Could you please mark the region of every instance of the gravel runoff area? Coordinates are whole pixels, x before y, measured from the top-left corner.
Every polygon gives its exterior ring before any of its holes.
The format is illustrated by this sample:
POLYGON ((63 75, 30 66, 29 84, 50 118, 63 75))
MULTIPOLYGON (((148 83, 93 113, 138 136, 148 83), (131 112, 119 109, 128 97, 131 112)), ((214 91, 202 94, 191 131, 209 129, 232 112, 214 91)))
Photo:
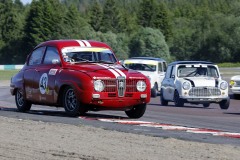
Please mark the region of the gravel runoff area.
POLYGON ((208 159, 215 160, 237 160, 240 156, 240 147, 228 145, 224 145, 203 143, 186 141, 169 138, 154 137, 106 130, 82 125, 81 124, 77 126, 57 123, 49 123, 36 121, 16 119, 3 117, 0 116, 0 159, 3 160, 15 159, 34 160, 34 159, 41 160, 77 159, 88 160, 149 160, 156 160, 160 159, 169 160, 175 160, 182 159, 193 160, 200 159, 204 160, 208 159))

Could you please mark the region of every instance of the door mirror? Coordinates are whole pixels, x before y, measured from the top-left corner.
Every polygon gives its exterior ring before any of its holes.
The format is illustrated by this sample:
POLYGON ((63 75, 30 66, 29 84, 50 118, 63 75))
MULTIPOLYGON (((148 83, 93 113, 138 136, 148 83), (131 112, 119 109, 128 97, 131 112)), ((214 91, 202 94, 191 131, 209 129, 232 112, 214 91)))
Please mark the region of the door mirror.
POLYGON ((52 64, 60 64, 60 61, 57 59, 53 59, 52 62, 52 64))

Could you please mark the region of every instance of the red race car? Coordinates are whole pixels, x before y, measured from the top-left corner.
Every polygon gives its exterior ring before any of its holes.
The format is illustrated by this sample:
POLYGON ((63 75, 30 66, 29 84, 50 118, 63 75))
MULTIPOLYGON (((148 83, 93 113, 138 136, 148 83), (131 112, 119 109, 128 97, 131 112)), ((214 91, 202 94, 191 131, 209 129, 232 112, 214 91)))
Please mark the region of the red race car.
POLYGON ((138 118, 142 117, 146 109, 146 105, 150 100, 150 83, 148 78, 142 74, 136 71, 127 69, 119 63, 112 50, 107 44, 98 41, 82 40, 51 40, 40 44, 34 48, 34 49, 28 57, 24 66, 11 80, 10 89, 12 95, 15 95, 15 99, 18 110, 22 112, 29 111, 32 104, 37 104, 60 107, 64 107, 66 113, 70 116, 76 116, 80 114, 83 114, 90 110, 94 111, 105 110, 124 110, 128 117, 133 118, 138 118))

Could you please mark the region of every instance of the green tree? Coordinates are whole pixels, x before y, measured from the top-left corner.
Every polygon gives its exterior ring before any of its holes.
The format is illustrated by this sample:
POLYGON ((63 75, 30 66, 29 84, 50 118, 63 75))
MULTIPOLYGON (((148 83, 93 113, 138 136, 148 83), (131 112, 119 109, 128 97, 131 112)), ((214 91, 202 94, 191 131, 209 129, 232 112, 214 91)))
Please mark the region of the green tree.
POLYGON ((162 2, 158 4, 155 11, 154 17, 152 21, 153 25, 152 27, 157 29, 161 29, 160 30, 163 34, 165 37, 167 42, 172 36, 172 28, 170 20, 170 17, 168 12, 169 12, 165 4, 165 3, 162 2))
POLYGON ((131 57, 138 56, 146 56, 153 57, 162 58, 168 61, 170 61, 171 60, 169 50, 169 48, 162 33, 159 30, 150 28, 143 28, 139 30, 139 31, 133 38, 130 43, 130 55, 131 57))
POLYGON ((108 44, 113 50, 119 60, 128 58, 129 49, 128 46, 128 41, 129 41, 128 37, 124 34, 117 34, 110 32, 105 33, 97 32, 94 39, 100 41, 101 41, 108 44))
POLYGON ((32 49, 33 47, 41 42, 52 39, 57 39, 61 36, 62 32, 62 28, 61 26, 63 19, 64 10, 58 0, 41 0, 37 1, 33 0, 30 6, 30 10, 28 15, 27 17, 25 29, 26 37, 26 44, 28 45, 28 49, 32 49))
POLYGON ((72 5, 70 7, 69 6, 66 14, 65 14, 62 26, 64 28, 62 29, 63 33, 62 38, 73 39, 84 39, 88 37, 89 32, 93 32, 92 29, 88 23, 81 17, 80 13, 77 9, 76 6, 72 5))
POLYGON ((18 13, 18 10, 17 5, 15 5, 11 0, 7 0, 2 3, 0 3, 0 18, 1 16, 0 25, 0 32, 1 30, 0 37, 0 63, 4 63, 11 64, 17 61, 18 58, 21 57, 19 53, 21 50, 21 46, 22 46, 21 42, 23 34, 22 30, 23 30, 22 18, 21 13, 18 13))
POLYGON ((116 5, 115 0, 106 0, 105 4, 104 2, 104 7, 102 20, 101 27, 100 31, 102 32, 106 32, 110 31, 114 33, 118 33, 119 31, 119 21, 120 17, 118 16, 120 16, 119 11, 116 5))
POLYGON ((89 22, 91 26, 96 32, 100 30, 102 20, 103 14, 103 10, 100 4, 95 0, 93 4, 91 6, 89 10, 91 11, 89 11, 90 17, 89 15, 90 19, 89 22))
POLYGON ((138 24, 144 27, 151 27, 153 26, 153 22, 155 13, 155 10, 157 5, 155 0, 143 0, 140 4, 138 14, 137 13, 138 17, 138 24))

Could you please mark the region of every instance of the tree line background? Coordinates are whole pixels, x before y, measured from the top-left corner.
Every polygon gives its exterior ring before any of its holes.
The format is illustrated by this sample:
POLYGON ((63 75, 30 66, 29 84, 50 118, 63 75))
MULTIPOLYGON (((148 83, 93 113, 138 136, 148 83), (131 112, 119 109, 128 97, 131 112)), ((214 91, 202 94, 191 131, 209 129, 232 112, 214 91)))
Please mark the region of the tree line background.
POLYGON ((151 56, 166 59, 168 62, 176 60, 208 60, 216 63, 225 62, 240 62, 240 0, 137 0, 33 0, 31 4, 23 5, 20 0, 0 0, 0 64, 23 64, 27 56, 36 45, 46 40, 59 39, 88 39, 102 41, 110 45, 113 49, 119 59, 124 59, 134 56, 151 56))

